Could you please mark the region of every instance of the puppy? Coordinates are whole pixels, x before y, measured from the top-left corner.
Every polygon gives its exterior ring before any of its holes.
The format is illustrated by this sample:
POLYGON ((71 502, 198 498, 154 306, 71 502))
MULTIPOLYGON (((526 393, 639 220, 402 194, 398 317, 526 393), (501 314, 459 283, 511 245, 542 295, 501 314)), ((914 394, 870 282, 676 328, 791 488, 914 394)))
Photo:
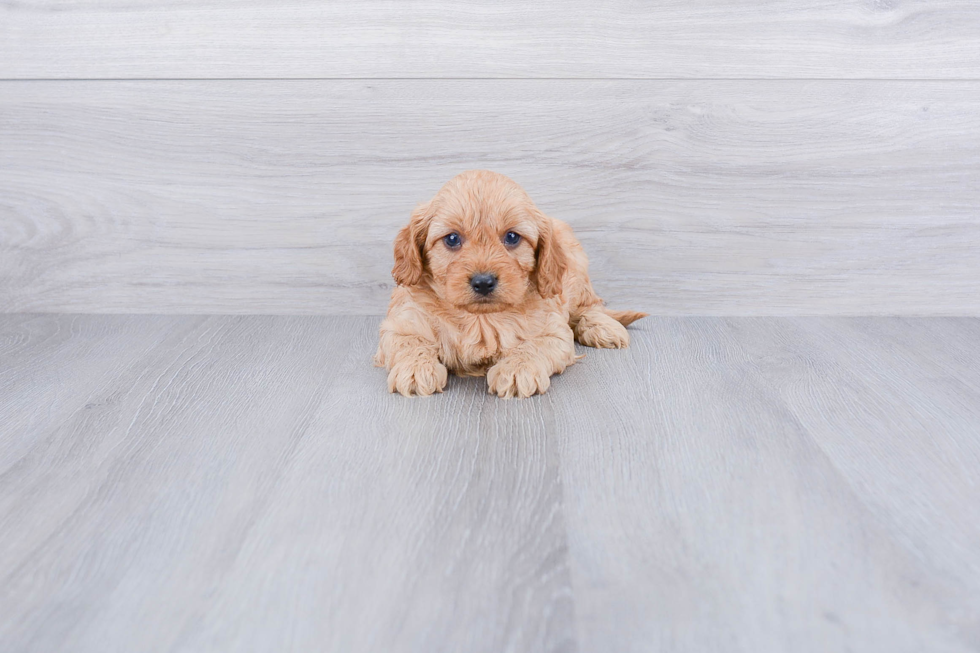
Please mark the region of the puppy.
POLYGON ((607 310, 589 282, 587 256, 569 226, 540 212, 520 185, 503 175, 483 170, 463 172, 445 184, 432 200, 419 206, 395 239, 393 276, 397 285, 392 294, 386 319, 382 322, 375 364, 388 370, 388 390, 406 395, 428 395, 444 390, 449 370, 460 376, 487 376, 489 391, 501 397, 527 397, 548 390, 551 377, 576 361, 574 341, 597 348, 625 348, 630 341, 625 326, 647 315, 641 312, 607 310))

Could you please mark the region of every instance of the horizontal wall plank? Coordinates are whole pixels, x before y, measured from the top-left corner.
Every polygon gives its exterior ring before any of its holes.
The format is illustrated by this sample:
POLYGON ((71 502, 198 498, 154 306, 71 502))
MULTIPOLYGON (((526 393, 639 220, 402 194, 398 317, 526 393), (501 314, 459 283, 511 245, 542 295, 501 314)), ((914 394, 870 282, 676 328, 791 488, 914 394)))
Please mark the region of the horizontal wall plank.
POLYGON ((0 88, 0 311, 191 313, 381 313, 390 291, 391 241, 415 204, 426 199, 451 175, 469 168, 493 168, 523 183, 543 210, 574 225, 593 262, 593 283, 611 305, 663 314, 980 314, 980 82, 465 80, 366 81, 4 82, 0 88))
POLYGON ((227 0, 178 0, 141 4, 111 0, 22 0, 0 3, 0 78, 78 78, 481 77, 620 77, 980 78, 980 6, 972 0, 775 0, 749 3, 726 0, 641 2, 630 0, 527 3, 519 0, 503 0, 492 3, 429 0, 334 2, 231 2, 227 0))

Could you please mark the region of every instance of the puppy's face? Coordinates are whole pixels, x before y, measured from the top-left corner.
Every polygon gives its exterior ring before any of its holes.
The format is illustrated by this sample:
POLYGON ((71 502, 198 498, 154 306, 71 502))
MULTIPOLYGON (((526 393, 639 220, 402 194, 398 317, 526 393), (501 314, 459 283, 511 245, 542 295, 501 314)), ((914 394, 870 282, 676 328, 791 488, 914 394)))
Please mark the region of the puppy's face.
POLYGON ((419 207, 396 240, 394 277, 400 285, 416 285, 424 282, 443 303, 473 313, 487 313, 513 309, 527 300, 529 291, 537 290, 544 297, 560 293, 560 279, 565 267, 564 257, 553 242, 551 220, 537 209, 520 186, 504 176, 485 171, 474 171, 459 175, 444 186, 432 201, 419 207))
POLYGON ((430 285, 437 296, 456 307, 473 312, 494 312, 523 303, 531 283, 531 276, 536 264, 535 248, 539 239, 539 226, 523 205, 509 198, 499 198, 500 201, 483 202, 477 205, 443 202, 431 220, 425 244, 425 259, 431 278, 430 285))

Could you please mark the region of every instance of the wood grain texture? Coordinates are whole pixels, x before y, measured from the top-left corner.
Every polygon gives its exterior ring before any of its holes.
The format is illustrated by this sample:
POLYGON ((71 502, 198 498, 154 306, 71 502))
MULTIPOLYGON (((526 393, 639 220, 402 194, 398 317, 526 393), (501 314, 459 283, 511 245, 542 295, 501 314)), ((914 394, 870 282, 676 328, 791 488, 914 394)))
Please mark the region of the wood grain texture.
POLYGON ((561 448, 562 476, 578 631, 582 650, 663 651, 975 651, 980 643, 980 508, 975 486, 980 470, 980 402, 976 321, 865 319, 756 319, 652 318, 637 325, 629 355, 618 358, 601 355, 568 371, 568 386, 602 388, 594 398, 563 391, 552 394, 561 448))
POLYGON ((376 339, 377 318, 7 315, 0 321, 0 650, 13 653, 32 651, 549 651, 976 651, 980 641, 980 382, 980 319, 822 318, 649 318, 637 324, 628 351, 583 350, 586 358, 555 379, 548 395, 524 401, 492 399, 481 380, 452 378, 445 395, 411 400, 385 393, 384 372, 368 364, 376 339))
POLYGON ((3 380, 36 400, 3 402, 0 423, 32 424, 30 443, 0 449, 0 649, 8 652, 37 651, 235 650, 248 651, 548 651, 569 650, 573 643, 571 601, 554 441, 536 436, 553 420, 541 401, 510 404, 502 411, 478 384, 454 382, 441 411, 431 412, 425 402, 405 402, 384 392, 384 373, 369 363, 376 341, 378 319, 5 316, 0 323, 3 380), (91 380, 72 376, 40 378, 31 361, 46 369, 54 348, 71 369, 91 368, 91 380), (57 420, 45 416, 47 401, 60 405, 57 420))
POLYGON ((116 0, 19 0, 0 3, 0 78, 421 77, 629 77, 980 78, 980 7, 970 0, 835 0, 819 3, 794 0, 751 2, 669 0, 650 4, 628 0, 525 3, 515 0, 493 2, 413 0, 403 1, 314 2, 295 0, 276 3, 185 0, 138 4, 116 0))
POLYGON ((391 241, 415 204, 429 198, 446 179, 467 168, 494 168, 523 183, 542 209, 573 224, 592 260, 594 285, 612 305, 667 315, 865 314, 980 315, 980 82, 453 80, 378 81, 0 82, 0 312, 273 313, 381 314, 390 291, 391 241))

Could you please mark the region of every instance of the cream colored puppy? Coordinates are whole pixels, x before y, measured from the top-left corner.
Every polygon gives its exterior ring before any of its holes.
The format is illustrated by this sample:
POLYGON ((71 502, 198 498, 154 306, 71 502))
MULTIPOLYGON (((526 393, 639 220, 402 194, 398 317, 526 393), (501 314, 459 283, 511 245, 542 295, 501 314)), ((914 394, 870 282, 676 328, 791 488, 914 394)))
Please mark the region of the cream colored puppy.
POLYGON ((398 286, 394 289, 386 319, 382 323, 375 363, 388 369, 388 390, 406 395, 427 395, 444 390, 449 370, 461 376, 487 376, 489 391, 503 397, 526 397, 547 391, 551 377, 576 361, 574 339, 584 345, 603 348, 627 348, 630 339, 625 326, 647 314, 606 309, 589 282, 587 256, 569 226, 540 212, 520 185, 501 174, 481 170, 464 172, 447 182, 432 200, 419 206, 395 239, 393 276, 398 286))

